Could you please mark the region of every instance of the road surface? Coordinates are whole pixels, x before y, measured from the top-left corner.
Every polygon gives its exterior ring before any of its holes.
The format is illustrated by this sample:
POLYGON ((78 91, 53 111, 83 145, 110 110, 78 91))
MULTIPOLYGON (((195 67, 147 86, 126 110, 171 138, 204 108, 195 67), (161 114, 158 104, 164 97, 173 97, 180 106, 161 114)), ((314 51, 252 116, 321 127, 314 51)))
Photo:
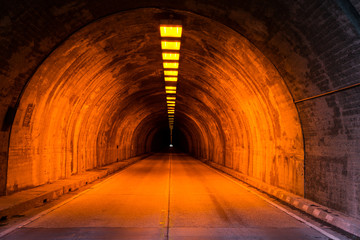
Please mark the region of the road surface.
POLYGON ((99 184, 95 185, 64 205, 4 237, 5 240, 22 239, 36 240, 63 239, 170 239, 176 240, 181 239, 207 240, 216 239, 302 239, 328 239, 328 238, 276 208, 223 175, 202 163, 184 154, 168 153, 154 155, 141 161, 114 175, 99 184))

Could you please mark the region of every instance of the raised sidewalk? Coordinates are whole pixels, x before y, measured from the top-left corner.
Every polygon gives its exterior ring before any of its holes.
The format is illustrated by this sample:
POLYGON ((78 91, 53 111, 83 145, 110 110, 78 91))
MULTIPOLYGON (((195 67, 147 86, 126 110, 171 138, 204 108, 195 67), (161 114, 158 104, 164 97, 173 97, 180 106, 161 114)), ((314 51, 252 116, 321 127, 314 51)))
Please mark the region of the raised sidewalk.
POLYGON ((59 180, 52 183, 25 190, 6 196, 0 197, 0 219, 5 220, 13 216, 20 215, 25 211, 32 208, 43 205, 43 204, 64 194, 75 190, 96 180, 102 178, 115 172, 125 168, 130 165, 151 155, 152 154, 147 154, 114 163, 100 168, 87 171, 85 173, 74 175, 67 179, 59 180))
POLYGON ((286 203, 300 210, 334 226, 354 235, 360 238, 360 221, 350 216, 348 216, 335 210, 331 209, 309 200, 281 189, 262 182, 254 178, 252 178, 236 171, 226 167, 213 162, 207 161, 203 161, 204 163, 241 181, 286 203))

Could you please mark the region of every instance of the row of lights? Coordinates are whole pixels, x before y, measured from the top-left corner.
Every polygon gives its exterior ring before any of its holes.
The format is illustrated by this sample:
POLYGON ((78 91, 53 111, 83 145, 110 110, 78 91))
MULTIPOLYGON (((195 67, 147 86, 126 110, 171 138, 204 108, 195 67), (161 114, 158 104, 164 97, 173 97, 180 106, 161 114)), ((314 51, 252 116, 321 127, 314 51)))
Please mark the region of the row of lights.
POLYGON ((180 50, 182 31, 182 26, 180 21, 170 20, 172 21, 163 21, 160 25, 161 44, 163 64, 164 74, 165 88, 167 105, 167 109, 169 122, 169 126, 171 134, 171 143, 172 141, 172 133, 174 122, 176 95, 180 54, 180 50))

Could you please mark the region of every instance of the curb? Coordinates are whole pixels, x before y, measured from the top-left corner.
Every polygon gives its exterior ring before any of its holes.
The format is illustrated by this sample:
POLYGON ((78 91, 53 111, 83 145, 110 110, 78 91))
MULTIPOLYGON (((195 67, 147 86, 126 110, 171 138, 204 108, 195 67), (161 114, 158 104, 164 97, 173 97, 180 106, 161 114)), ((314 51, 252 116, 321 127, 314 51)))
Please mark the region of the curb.
POLYGON ((354 218, 346 215, 335 210, 331 209, 309 200, 281 189, 262 182, 258 180, 226 167, 213 162, 207 161, 203 161, 204 163, 241 181, 266 193, 271 195, 280 200, 285 202, 294 207, 336 227, 356 236, 360 238, 360 220, 354 218))
POLYGON ((0 220, 5 220, 16 215, 21 215, 25 211, 35 207, 38 207, 69 192, 73 191, 98 179, 103 178, 111 174, 121 170, 143 159, 148 157, 153 154, 147 154, 137 157, 131 158, 121 162, 117 162, 100 168, 101 169, 94 169, 81 174, 74 175, 67 179, 58 180, 50 184, 47 184, 19 192, 6 196, 0 196, 0 220))

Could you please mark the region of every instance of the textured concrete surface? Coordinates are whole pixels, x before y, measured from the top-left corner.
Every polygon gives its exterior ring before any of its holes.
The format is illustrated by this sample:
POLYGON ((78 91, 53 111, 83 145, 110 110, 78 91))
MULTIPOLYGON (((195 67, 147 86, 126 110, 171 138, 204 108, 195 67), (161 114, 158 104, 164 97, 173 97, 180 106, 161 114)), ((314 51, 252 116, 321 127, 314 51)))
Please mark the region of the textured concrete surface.
POLYGON ((81 174, 75 175, 66 179, 56 181, 50 184, 47 184, 26 190, 7 196, 0 197, 0 219, 8 219, 13 216, 20 215, 25 211, 43 205, 52 200, 57 198, 62 195, 75 190, 92 182, 100 178, 101 178, 125 168, 138 161, 149 156, 149 154, 129 159, 120 162, 105 166, 100 169, 94 169, 81 174))
POLYGON ((296 195, 275 187, 262 182, 256 179, 240 173, 231 169, 215 163, 211 162, 207 162, 207 164, 235 178, 247 183, 251 186, 264 192, 292 206, 313 216, 314 217, 330 224, 356 236, 360 237, 360 221, 355 218, 332 209, 296 195))
POLYGON ((160 51, 158 44, 140 45, 152 41, 146 38, 156 35, 151 24, 169 16, 171 10, 186 11, 179 15, 186 23, 189 15, 202 16, 207 20, 185 26, 193 29, 192 38, 184 38, 184 59, 182 59, 183 86, 179 85, 179 93, 183 92, 181 111, 177 113, 176 132, 181 140, 177 143, 200 158, 205 158, 271 184, 304 196, 317 202, 360 219, 360 188, 359 135, 360 123, 359 85, 360 46, 358 25, 360 4, 356 0, 346 1, 317 0, 275 1, 192 0, 178 1, 153 0, 117 1, 56 0, 52 1, 38 0, 21 1, 2 0, 0 12, 0 127, 0 194, 4 194, 82 172, 88 169, 145 152, 159 144, 151 140, 160 136, 162 144, 167 141, 166 118, 162 115, 165 107, 157 89, 163 89, 162 85, 155 86, 156 79, 161 79, 160 66, 154 66, 154 70, 144 67, 162 61, 155 51, 160 51), (159 7, 164 12, 153 18, 139 17, 135 25, 123 18, 117 30, 105 40, 100 37, 93 41, 75 42, 71 45, 68 41, 92 24, 103 20, 113 14, 129 14, 129 10, 159 7), (41 84, 50 84, 44 80, 32 88, 38 89, 41 100, 27 101, 21 97, 40 71, 46 71, 52 82, 61 77, 66 84, 44 90, 41 84), (44 70, 47 60, 61 51, 66 43, 70 47, 68 53, 83 55, 75 61, 62 62, 70 68, 62 75, 58 75, 66 67, 50 65, 49 71, 44 70), (9 140, 27 129, 35 134, 16 139, 13 148, 9 148, 9 140), (117 51, 129 43, 128 54, 115 56, 117 51), (108 72, 86 66, 91 62, 95 66, 107 65, 108 72), (111 79, 119 80, 120 84, 129 83, 128 87, 111 86, 111 79), (241 54, 249 41, 254 57, 247 51, 241 54), (86 53, 76 48, 85 45, 92 50, 86 53), (220 25, 225 26, 218 32, 209 26, 220 25), (228 28, 237 33, 221 35, 228 28), (218 45, 215 41, 225 37, 225 41, 218 45), (124 39, 133 30, 137 30, 136 34, 124 39), (48 130, 42 129, 44 122, 48 122, 48 130), (116 38, 116 32, 121 32, 122 39, 116 38), (17 174, 24 174, 24 179, 16 178, 17 174), (113 59, 101 58, 108 53, 113 59), (350 9, 344 11, 342 4, 346 4, 350 9), (238 42, 238 35, 247 40, 238 42), (350 87, 346 90, 338 92, 342 87, 350 87), (10 137, 10 131, 16 135, 10 137), (54 156, 55 162, 48 156, 54 156), (196 109, 191 111, 186 106, 196 109))
MULTIPOLYGON (((47 58, 29 82, 22 96, 12 129, 9 151, 7 190, 11 192, 27 187, 38 185, 110 163, 146 152, 153 140, 148 138, 149 130, 168 126, 158 120, 166 120, 165 97, 161 72, 160 40, 158 31, 159 23, 156 18, 164 12, 157 9, 142 9, 113 15, 89 25, 72 36, 47 58), (126 32, 117 26, 127 26, 126 32), (25 173, 19 174, 25 168, 30 170, 25 173)), ((181 54, 182 58, 178 88, 176 114, 177 126, 189 130, 199 127, 200 133, 193 141, 199 143, 199 148, 188 147, 195 156, 204 157, 233 168, 268 183, 303 196, 303 148, 301 128, 296 109, 286 86, 275 68, 250 42, 229 28, 208 19, 185 12, 177 12, 185 19, 181 54)))
POLYGON ((308 226, 298 221, 259 198, 200 162, 185 154, 161 154, 154 155, 135 164, 92 188, 80 196, 7 236, 3 239, 158 239, 287 239, 328 239, 308 226))

